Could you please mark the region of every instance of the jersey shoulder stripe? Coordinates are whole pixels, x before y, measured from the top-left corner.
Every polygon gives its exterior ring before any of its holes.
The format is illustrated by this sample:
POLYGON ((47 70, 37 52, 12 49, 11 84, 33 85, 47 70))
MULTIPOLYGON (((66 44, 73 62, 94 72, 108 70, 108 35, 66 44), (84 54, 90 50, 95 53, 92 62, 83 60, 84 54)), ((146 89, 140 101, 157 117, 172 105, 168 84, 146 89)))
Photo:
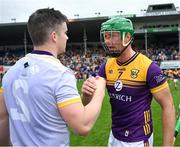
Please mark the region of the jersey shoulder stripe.
POLYGON ((168 85, 167 80, 165 83, 159 86, 152 89, 151 88, 151 93, 155 93, 167 87, 168 87, 168 85))
POLYGON ((60 108, 61 106, 61 108, 68 105, 75 103, 81 102, 81 98, 71 98, 73 99, 62 101, 64 102, 59 102, 57 103, 60 108))

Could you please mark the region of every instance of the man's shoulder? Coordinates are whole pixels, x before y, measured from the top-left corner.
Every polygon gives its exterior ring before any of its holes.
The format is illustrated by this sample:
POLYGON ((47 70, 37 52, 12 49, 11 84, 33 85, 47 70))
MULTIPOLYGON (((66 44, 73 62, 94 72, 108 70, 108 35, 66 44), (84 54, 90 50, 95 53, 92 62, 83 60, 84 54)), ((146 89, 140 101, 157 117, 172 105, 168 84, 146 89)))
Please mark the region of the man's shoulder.
POLYGON ((137 62, 142 63, 138 65, 142 66, 150 66, 150 65, 153 61, 146 56, 140 53, 139 54, 137 58, 136 58, 135 62, 137 62))
POLYGON ((30 62, 34 62, 34 64, 37 64, 43 66, 43 68, 47 68, 52 70, 55 71, 63 72, 68 70, 68 68, 61 63, 59 59, 58 61, 58 59, 51 56, 44 55, 28 54, 27 57, 28 58, 32 61, 30 62))
POLYGON ((152 62, 152 60, 145 55, 141 53, 139 53, 139 57, 142 59, 146 60, 150 62, 152 62))

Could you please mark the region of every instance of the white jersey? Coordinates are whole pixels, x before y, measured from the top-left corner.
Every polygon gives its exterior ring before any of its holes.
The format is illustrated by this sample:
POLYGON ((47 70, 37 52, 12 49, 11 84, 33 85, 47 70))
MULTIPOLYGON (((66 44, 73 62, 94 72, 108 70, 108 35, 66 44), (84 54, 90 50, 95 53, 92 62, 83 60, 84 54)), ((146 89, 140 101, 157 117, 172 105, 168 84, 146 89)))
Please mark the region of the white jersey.
POLYGON ((34 54, 30 53, 20 60, 11 68, 9 70, 3 78, 3 84, 5 101, 8 111, 10 118, 9 117, 10 129, 10 136, 13 146, 69 146, 69 134, 66 122, 63 119, 58 109, 60 107, 81 101, 76 85, 76 80, 73 72, 69 69, 62 65, 59 60, 50 55, 38 54, 34 54))

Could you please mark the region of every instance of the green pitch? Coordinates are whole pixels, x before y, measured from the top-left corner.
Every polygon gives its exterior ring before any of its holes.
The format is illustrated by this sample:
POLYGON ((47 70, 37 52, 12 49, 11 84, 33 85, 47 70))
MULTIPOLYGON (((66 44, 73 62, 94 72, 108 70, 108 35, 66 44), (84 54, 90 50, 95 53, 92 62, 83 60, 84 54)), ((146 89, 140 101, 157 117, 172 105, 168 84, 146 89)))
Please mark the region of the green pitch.
MULTIPOLYGON (((108 138, 109 133, 111 125, 111 121, 110 116, 111 118, 109 99, 107 94, 106 92, 106 96, 104 100, 102 110, 100 116, 95 125, 93 129, 89 135, 85 137, 81 137, 71 132, 71 146, 107 146, 108 138)), ((152 106, 152 110, 154 129, 154 146, 162 146, 162 134, 161 115, 161 110, 159 104, 155 101, 153 100, 152 106)), ((176 90, 175 91, 173 83, 171 80, 169 83, 170 87, 174 100, 176 111, 178 111, 178 106, 180 103, 180 80, 178 83, 178 89, 176 90)), ((176 140, 175 146, 180 146, 180 133, 179 133, 176 140)), ((77 86, 80 92, 82 81, 79 81, 77 86)))

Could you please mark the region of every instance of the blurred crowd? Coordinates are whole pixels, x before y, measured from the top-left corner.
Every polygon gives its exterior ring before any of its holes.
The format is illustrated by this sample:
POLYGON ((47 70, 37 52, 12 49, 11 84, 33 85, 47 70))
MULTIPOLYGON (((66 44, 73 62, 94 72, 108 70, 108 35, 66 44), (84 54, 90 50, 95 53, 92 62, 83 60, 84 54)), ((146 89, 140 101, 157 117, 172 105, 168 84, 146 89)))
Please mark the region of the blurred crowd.
POLYGON ((84 54, 84 50, 81 49, 69 50, 66 51, 65 55, 60 55, 59 58, 62 63, 63 64, 68 67, 72 69, 75 73, 76 78, 79 79, 86 79, 90 76, 94 76, 97 75, 100 65, 104 63, 106 60, 105 53, 103 49, 102 48, 98 49, 97 48, 93 48, 89 50, 87 50, 86 54, 84 54))
MULTIPOLYGON (((101 48, 95 48, 87 49, 87 52, 83 49, 78 48, 75 48, 71 49, 67 49, 65 54, 58 57, 62 63, 63 64, 73 70, 75 74, 77 79, 86 79, 90 76, 96 76, 99 69, 99 68, 102 63, 106 62, 106 58, 105 51, 101 48)), ((180 52, 174 47, 166 47, 162 48, 157 48, 159 49, 154 48, 150 48, 147 50, 141 50, 135 49, 138 51, 144 54, 150 58, 158 63, 165 60, 180 60, 180 52)), ((17 60, 24 56, 24 53, 23 49, 17 50, 19 49, 13 50, 9 49, 4 53, 0 53, 0 65, 9 66, 13 65, 15 64, 17 60)))
POLYGON ((161 62, 161 61, 170 60, 180 60, 180 52, 176 48, 172 46, 173 47, 156 48, 158 49, 152 48, 148 48, 148 50, 147 51, 143 50, 142 49, 142 53, 147 55, 148 57, 154 61, 161 62))

